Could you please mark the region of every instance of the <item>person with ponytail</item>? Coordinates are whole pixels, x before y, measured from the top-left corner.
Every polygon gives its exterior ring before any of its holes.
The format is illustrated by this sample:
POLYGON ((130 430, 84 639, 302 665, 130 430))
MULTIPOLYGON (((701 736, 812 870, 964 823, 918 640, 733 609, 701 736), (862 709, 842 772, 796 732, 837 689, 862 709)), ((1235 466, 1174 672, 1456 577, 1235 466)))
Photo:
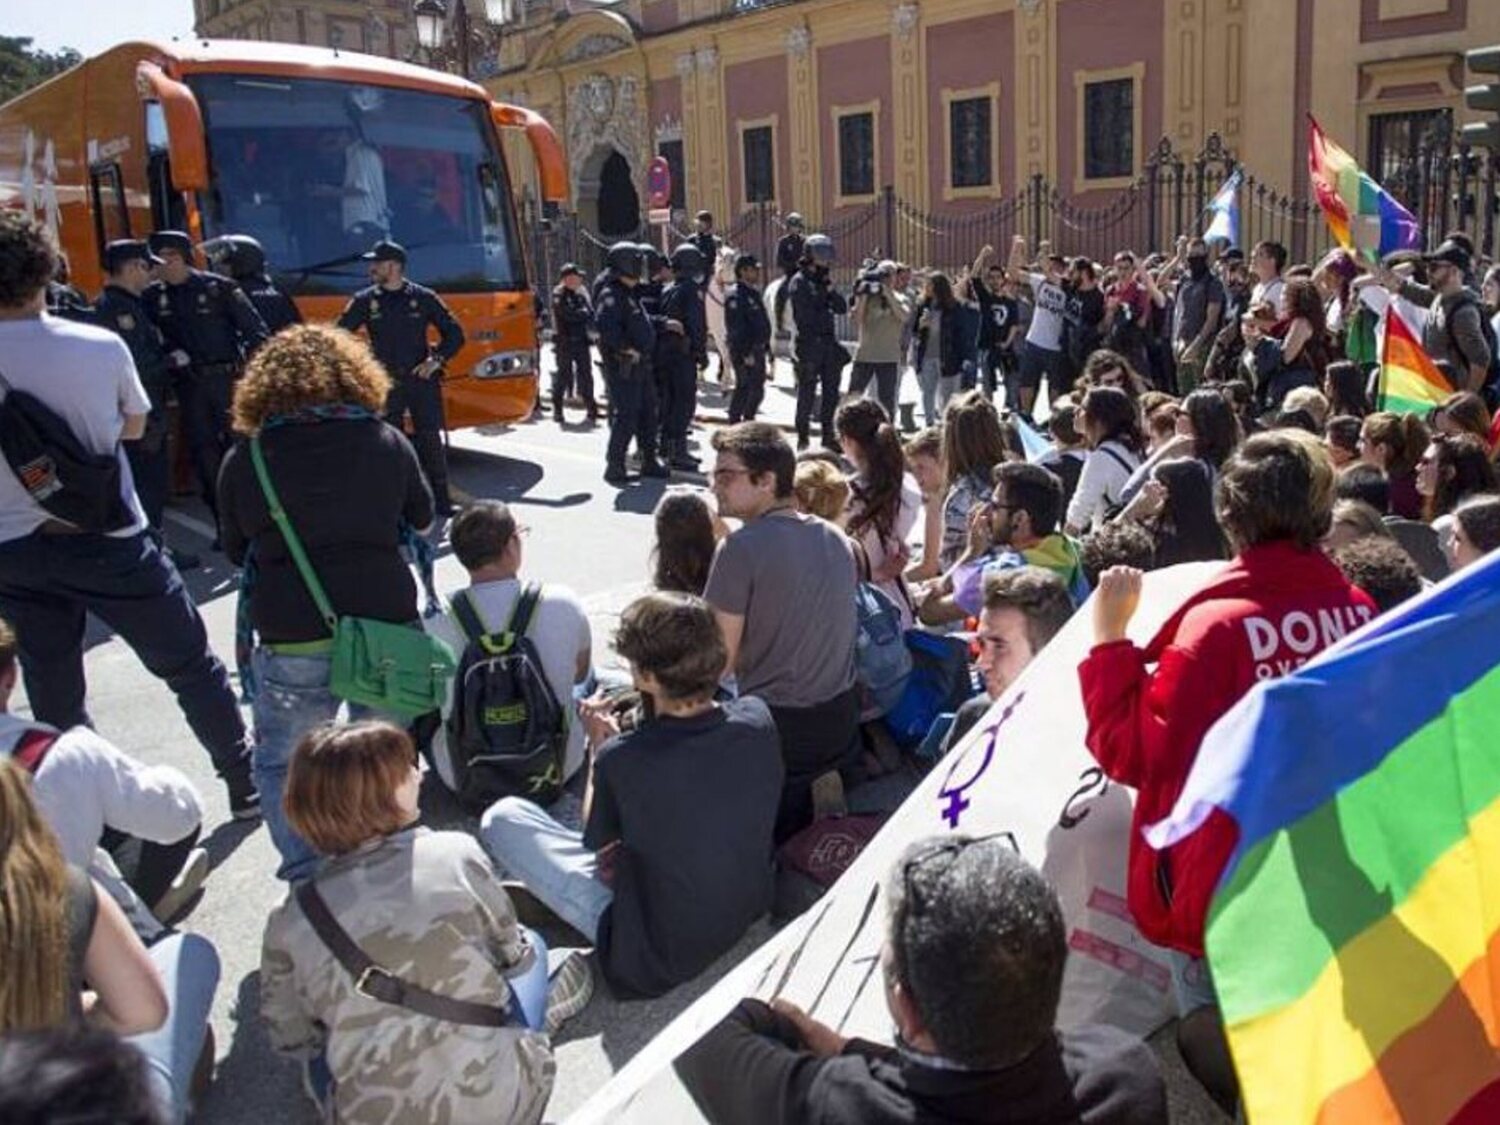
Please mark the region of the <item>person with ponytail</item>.
POLYGON ((164 1120, 184 1122, 190 1108, 191 1080, 207 1039, 207 1021, 220 966, 212 946, 199 935, 169 934, 147 950, 119 906, 82 871, 65 863, 59 844, 32 797, 30 774, 9 757, 0 759, 0 964, 0 1034, 87 1025, 125 1037, 146 1057, 150 1086, 164 1120))
POLYGON ((910 555, 907 542, 921 509, 921 494, 905 473, 905 457, 900 439, 882 405, 870 399, 856 399, 839 408, 834 422, 842 450, 855 469, 846 519, 846 533, 861 546, 868 562, 871 581, 887 594, 900 611, 904 628, 912 626, 914 613, 902 576, 910 555))
POLYGON ((1422 518, 1422 498, 1416 486, 1416 465, 1430 441, 1427 427, 1414 415, 1380 411, 1366 417, 1362 426, 1359 447, 1361 460, 1385 472, 1388 481, 1390 514, 1409 520, 1417 520, 1422 518))

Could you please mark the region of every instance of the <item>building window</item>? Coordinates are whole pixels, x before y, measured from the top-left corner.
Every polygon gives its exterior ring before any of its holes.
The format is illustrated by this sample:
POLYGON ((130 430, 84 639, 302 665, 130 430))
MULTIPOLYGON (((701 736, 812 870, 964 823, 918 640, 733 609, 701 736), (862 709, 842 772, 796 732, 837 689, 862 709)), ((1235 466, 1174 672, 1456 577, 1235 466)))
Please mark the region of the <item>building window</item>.
POLYGON ((774 156, 774 124, 756 124, 751 126, 742 126, 741 139, 745 203, 750 204, 774 201, 775 195, 774 156))
POLYGON ((950 165, 950 186, 955 189, 990 187, 993 181, 993 103, 989 96, 957 98, 949 103, 950 165))
POLYGON ((839 178, 838 195, 841 201, 861 197, 874 196, 876 189, 876 116, 873 108, 841 112, 836 110, 839 178))
POLYGON ((1135 83, 1131 77, 1089 83, 1084 86, 1084 176, 1088 179, 1104 179, 1133 176, 1134 172, 1134 121, 1135 83))
POLYGON ((1381 184, 1394 192, 1410 205, 1420 176, 1420 169, 1428 153, 1439 147, 1437 138, 1452 129, 1452 110, 1445 108, 1407 112, 1376 114, 1369 118, 1369 156, 1367 167, 1371 175, 1381 184))
POLYGON ((682 140, 661 141, 658 146, 658 154, 667 161, 671 174, 671 194, 669 206, 674 210, 684 210, 686 206, 686 179, 684 145, 682 140))

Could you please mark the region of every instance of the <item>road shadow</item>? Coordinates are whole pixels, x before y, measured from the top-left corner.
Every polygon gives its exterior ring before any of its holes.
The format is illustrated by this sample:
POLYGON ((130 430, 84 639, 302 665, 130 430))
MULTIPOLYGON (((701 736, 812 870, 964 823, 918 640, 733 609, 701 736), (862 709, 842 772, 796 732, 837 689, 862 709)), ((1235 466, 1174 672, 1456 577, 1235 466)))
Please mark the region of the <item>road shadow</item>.
POLYGON ((260 819, 252 820, 232 820, 220 824, 206 837, 199 841, 199 845, 207 851, 213 869, 217 869, 226 863, 229 859, 262 824, 260 819))
POLYGON ((646 479, 638 478, 618 489, 613 502, 613 507, 616 512, 646 515, 652 514, 665 491, 673 481, 658 478, 646 479))
POLYGON ((450 478, 458 487, 475 496, 500 500, 513 505, 529 505, 562 509, 585 505, 594 497, 591 492, 576 492, 557 497, 533 495, 533 491, 545 480, 546 472, 541 464, 504 455, 454 447, 448 453, 450 478))
MULTIPOLYGON (((219 1125, 266 1125, 265 1107, 276 1106, 273 1120, 279 1125, 313 1125, 319 1119, 300 1089, 299 1065, 275 1054, 260 1016, 259 971, 242 978, 230 1015, 233 1026, 227 1033, 230 1049, 218 1064, 214 1082, 198 1106, 194 1119, 219 1125), (253 1089, 256 1096, 245 1097, 253 1089)), ((226 1028, 216 1029, 222 1043, 226 1035, 226 1028)))

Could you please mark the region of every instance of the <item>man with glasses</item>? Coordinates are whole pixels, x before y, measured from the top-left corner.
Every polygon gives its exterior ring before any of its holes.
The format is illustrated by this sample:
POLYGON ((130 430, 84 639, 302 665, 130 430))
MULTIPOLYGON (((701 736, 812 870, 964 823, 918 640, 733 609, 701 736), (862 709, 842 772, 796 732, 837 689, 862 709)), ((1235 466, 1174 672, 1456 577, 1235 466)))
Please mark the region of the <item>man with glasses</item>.
POLYGON ((1142 1041, 1102 1024, 1063 1032, 1055 1026, 1067 953, 1067 929, 1058 899, 1044 877, 999 837, 946 836, 917 841, 908 847, 887 877, 885 938, 879 961, 895 1042, 892 1047, 846 1037, 788 1001, 747 999, 677 1061, 677 1071, 707 1119, 725 1125, 768 1121, 850 1125, 948 1121, 991 1122, 1025 1121, 1034 1125, 1155 1125, 1168 1119, 1165 1088, 1155 1057, 1142 1041))
POLYGON ((1012 462, 995 467, 993 497, 970 515, 968 547, 956 564, 934 584, 919 608, 919 619, 928 626, 950 624, 981 613, 986 575, 1027 565, 1040 567, 1057 575, 1076 604, 1081 604, 1089 593, 1076 544, 1058 530, 1063 508, 1061 484, 1053 474, 1040 465, 1012 462))

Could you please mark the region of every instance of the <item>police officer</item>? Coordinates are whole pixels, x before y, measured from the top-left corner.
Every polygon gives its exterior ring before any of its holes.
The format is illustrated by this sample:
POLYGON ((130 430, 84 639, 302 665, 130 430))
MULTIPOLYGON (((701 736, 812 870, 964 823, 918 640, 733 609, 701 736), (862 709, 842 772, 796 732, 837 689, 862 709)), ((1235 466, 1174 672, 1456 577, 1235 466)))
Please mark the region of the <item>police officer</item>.
MULTIPOLYGON (((135 486, 153 536, 161 544, 163 511, 170 492, 169 421, 166 402, 172 385, 172 370, 164 337, 149 315, 142 296, 152 283, 152 267, 162 264, 143 240, 115 240, 106 245, 102 263, 106 273, 105 288, 91 310, 93 322, 118 334, 128 346, 150 403, 145 430, 139 439, 124 443, 135 486)), ((185 552, 169 552, 180 571, 198 566, 200 560, 185 552)))
POLYGON ((235 381, 250 353, 269 337, 265 323, 242 290, 230 279, 192 267, 193 241, 180 231, 160 231, 149 236, 148 247, 161 261, 156 280, 143 295, 147 311, 163 334, 174 355, 175 387, 181 408, 185 435, 201 492, 217 526, 217 479, 220 462, 231 441, 229 417, 235 381))
MULTIPOLYGON (((651 243, 641 243, 636 245, 644 264, 644 276, 635 289, 635 296, 658 338, 667 331, 667 319, 661 312, 661 298, 672 277, 668 259, 651 243)), ((652 422, 651 435, 652 448, 660 450, 662 414, 661 405, 667 394, 662 382, 662 374, 666 369, 657 365, 655 348, 643 356, 640 367, 642 374, 642 395, 645 401, 644 410, 652 422)))
POLYGON ((437 514, 450 517, 454 512, 449 490, 443 435, 445 425, 440 377, 443 365, 459 351, 465 339, 461 326, 436 293, 405 278, 406 251, 397 243, 383 239, 361 257, 370 263, 369 275, 373 284, 355 294, 336 323, 348 331, 367 330, 374 353, 393 381, 385 409, 387 421, 401 429, 408 411, 412 419, 413 444, 433 492, 437 514), (436 328, 440 336, 435 348, 429 344, 429 327, 436 328))
POLYGON ((776 264, 782 275, 782 283, 778 290, 775 305, 775 322, 778 330, 782 323, 790 281, 799 269, 805 246, 803 217, 798 212, 790 212, 784 220, 788 231, 778 241, 776 249, 776 264))
POLYGON ((265 321, 268 331, 273 334, 288 326, 303 323, 302 315, 292 299, 270 277, 265 253, 259 241, 248 235, 234 234, 217 238, 203 244, 205 255, 214 271, 226 274, 237 282, 265 321))
POLYGON ((554 418, 559 424, 564 421, 564 399, 576 392, 585 402, 588 422, 597 422, 598 408, 594 395, 590 335, 594 328, 593 304, 584 288, 582 271, 570 261, 561 268, 558 285, 552 291, 552 312, 556 366, 553 376, 551 395, 554 418))
POLYGON ((835 317, 847 313, 847 301, 833 287, 829 271, 835 257, 834 243, 826 235, 814 234, 807 239, 799 272, 789 281, 790 299, 796 330, 795 362, 798 391, 795 421, 799 450, 808 447, 814 401, 821 395, 820 409, 821 439, 825 448, 837 452, 840 448, 835 431, 834 418, 838 403, 842 370, 850 358, 836 337, 835 317))
POLYGON ((721 240, 713 233, 714 219, 710 212, 703 210, 696 214, 696 231, 687 241, 697 248, 707 265, 716 263, 721 240))
POLYGON ((707 264, 696 246, 685 242, 673 252, 669 261, 673 279, 664 289, 660 304, 660 314, 665 320, 666 331, 658 332, 656 354, 658 384, 662 389, 662 453, 670 468, 691 472, 698 471, 699 461, 688 453, 687 438, 696 405, 697 370, 707 363, 707 328, 701 282, 707 264), (674 322, 682 327, 676 332, 669 326, 674 322))
POLYGON ((763 398, 771 340, 771 324, 758 283, 760 278, 760 262, 752 253, 741 253, 736 259, 734 267, 735 282, 725 294, 726 331, 729 351, 735 370, 735 386, 728 412, 730 425, 755 418, 763 398))
POLYGON ((623 241, 611 247, 607 257, 608 279, 601 292, 595 318, 610 407, 610 429, 605 480, 614 485, 628 481, 624 458, 633 437, 641 453, 641 476, 668 477, 671 472, 656 459, 654 394, 648 394, 649 373, 644 363, 654 350, 656 333, 650 319, 641 306, 637 291, 647 264, 641 246, 623 241))

